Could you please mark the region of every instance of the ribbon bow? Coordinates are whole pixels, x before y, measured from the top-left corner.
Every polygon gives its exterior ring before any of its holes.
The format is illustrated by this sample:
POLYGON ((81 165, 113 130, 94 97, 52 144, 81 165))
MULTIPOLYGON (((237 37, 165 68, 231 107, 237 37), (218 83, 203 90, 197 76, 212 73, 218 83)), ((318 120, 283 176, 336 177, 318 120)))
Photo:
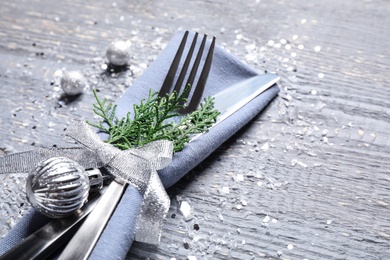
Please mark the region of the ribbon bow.
POLYGON ((140 213, 137 218, 136 227, 136 240, 142 242, 155 244, 159 242, 162 225, 169 208, 170 202, 169 198, 163 186, 156 170, 164 168, 171 162, 173 150, 173 146, 172 142, 165 140, 155 141, 134 149, 121 150, 109 144, 103 142, 97 134, 84 122, 78 121, 71 125, 67 130, 65 134, 85 147, 59 148, 41 148, 31 151, 16 153, 0 157, 0 173, 13 173, 30 172, 39 162, 53 157, 64 156, 76 161, 85 168, 99 168, 104 167, 113 175, 122 179, 135 187, 143 195, 144 199, 140 213))

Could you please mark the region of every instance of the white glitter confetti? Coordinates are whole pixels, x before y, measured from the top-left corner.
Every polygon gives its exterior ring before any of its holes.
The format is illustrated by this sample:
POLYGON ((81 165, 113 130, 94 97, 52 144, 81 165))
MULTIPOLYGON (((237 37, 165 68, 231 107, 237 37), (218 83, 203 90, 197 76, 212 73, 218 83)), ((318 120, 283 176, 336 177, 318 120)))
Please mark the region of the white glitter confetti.
POLYGON ((280 48, 281 46, 281 44, 279 43, 275 43, 273 46, 276 48, 280 48))
POLYGON ((273 40, 269 40, 268 43, 269 46, 273 46, 275 42, 273 40))
POLYGON ((61 77, 63 73, 63 71, 61 70, 56 70, 54 74, 55 77, 61 77))
POLYGON ((297 53, 293 52, 289 55, 291 55, 291 57, 296 57, 297 55, 297 53))
POLYGON ((281 39, 280 42, 282 44, 286 44, 287 42, 287 40, 283 39, 281 39))
POLYGON ((249 203, 245 200, 242 200, 241 202, 243 206, 245 206, 249 203))
POLYGON ((225 186, 224 187, 223 186, 221 190, 220 188, 220 193, 223 194, 229 194, 230 190, 229 187, 225 186))
POLYGON ((244 181, 244 175, 242 174, 237 174, 235 180, 239 182, 242 181, 244 181))
POLYGON ((322 79, 322 77, 323 79, 325 75, 322 73, 318 73, 318 78, 322 79))
POLYGON ((263 220, 262 222, 264 223, 268 223, 270 221, 270 217, 267 215, 266 215, 263 220))
POLYGON ((249 61, 254 61, 256 59, 256 55, 252 53, 250 54, 248 54, 244 57, 249 61))
POLYGON ((290 50, 291 49, 291 45, 290 44, 286 44, 285 47, 286 50, 290 50))
POLYGON ((263 151, 267 151, 269 149, 269 145, 268 142, 264 144, 263 144, 260 149, 263 151))
POLYGON ((298 35, 293 35, 292 38, 293 40, 297 40, 298 39, 298 35))
POLYGON ((321 46, 315 46, 314 49, 317 53, 318 52, 321 50, 321 46))
POLYGON ((322 136, 326 136, 329 132, 329 130, 328 129, 324 129, 322 132, 322 136))
POLYGON ((186 201, 182 201, 180 204, 180 209, 179 207, 180 212, 184 217, 186 219, 190 217, 191 213, 191 208, 190 204, 186 201))
POLYGON ((307 21, 307 19, 302 19, 301 22, 301 24, 305 24, 307 21))
POLYGON ((187 256, 188 260, 197 260, 196 256, 187 256))
POLYGON ((295 247, 294 246, 290 244, 286 247, 290 250, 291 250, 295 247))
POLYGON ((301 44, 296 47, 301 50, 304 49, 304 45, 301 44))
POLYGON ((328 225, 332 224, 333 220, 327 220, 326 224, 327 222, 327 226, 328 225))
POLYGON ((278 220, 276 219, 272 219, 272 223, 274 223, 274 224, 278 222, 278 220))
POLYGON ((224 221, 224 219, 221 213, 219 211, 218 213, 218 217, 220 221, 224 221))
POLYGON ((311 93, 312 95, 316 95, 317 93, 317 91, 316 90, 312 90, 311 93))
POLYGON ((308 165, 302 162, 297 159, 292 159, 291 162, 291 166, 299 165, 300 166, 304 168, 307 168, 308 166, 308 165))

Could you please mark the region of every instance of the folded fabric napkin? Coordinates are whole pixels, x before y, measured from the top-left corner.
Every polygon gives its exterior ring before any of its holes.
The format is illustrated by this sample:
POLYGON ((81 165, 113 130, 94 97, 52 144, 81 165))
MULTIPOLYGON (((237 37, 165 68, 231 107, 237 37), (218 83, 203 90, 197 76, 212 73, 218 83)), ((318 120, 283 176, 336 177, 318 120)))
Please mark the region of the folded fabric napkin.
MULTIPOLYGON (((183 150, 174 154, 172 162, 169 166, 159 171, 159 175, 166 189, 170 187, 201 162, 222 144, 258 114, 279 92, 279 88, 275 85, 257 97, 231 116, 195 140, 187 144, 183 150)), ((89 259, 124 259, 128 252, 134 239, 135 222, 142 203, 142 195, 133 187, 129 185, 89 259)), ((149 67, 139 79, 127 91, 118 101, 117 113, 118 117, 125 116, 128 111, 132 112, 133 104, 138 103, 143 98, 147 97, 150 89, 159 90, 182 38, 184 32, 177 32, 172 39, 156 60, 149 67)), ((215 94, 227 87, 244 80, 258 75, 259 74, 220 47, 216 45, 211 69, 204 94, 205 97, 215 94)), ((7 251, 24 238, 48 222, 48 218, 31 209, 0 243, 0 255, 7 251)), ((186 48, 189 48, 193 34, 190 33, 186 48)))

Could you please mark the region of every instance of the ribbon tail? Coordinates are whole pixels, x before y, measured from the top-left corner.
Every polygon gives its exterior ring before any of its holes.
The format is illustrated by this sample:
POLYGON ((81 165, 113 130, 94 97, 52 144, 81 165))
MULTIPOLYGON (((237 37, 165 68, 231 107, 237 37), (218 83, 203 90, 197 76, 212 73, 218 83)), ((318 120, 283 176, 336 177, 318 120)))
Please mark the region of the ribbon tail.
POLYGON ((29 151, 15 153, 7 155, 0 157, 0 174, 21 173, 27 173, 31 171, 42 161, 53 157, 57 157, 61 156, 69 158, 79 163, 86 168, 94 168, 101 167, 100 159, 91 151, 82 147, 75 147, 71 148, 41 148, 29 151))
POLYGON ((170 206, 170 199, 163 186, 157 172, 153 171, 149 180, 148 187, 144 195, 144 200, 141 207, 141 210, 137 218, 136 223, 135 240, 141 242, 151 244, 158 244, 160 240, 162 227, 170 206))

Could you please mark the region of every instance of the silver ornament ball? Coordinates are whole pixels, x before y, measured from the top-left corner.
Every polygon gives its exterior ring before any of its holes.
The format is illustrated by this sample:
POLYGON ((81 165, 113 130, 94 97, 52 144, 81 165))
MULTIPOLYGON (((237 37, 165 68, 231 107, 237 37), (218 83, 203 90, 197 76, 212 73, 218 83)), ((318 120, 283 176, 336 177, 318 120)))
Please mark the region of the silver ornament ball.
POLYGON ((66 95, 77 95, 82 93, 83 91, 87 86, 87 81, 86 79, 81 72, 77 71, 71 71, 67 72, 64 72, 61 78, 60 83, 61 87, 66 95))
POLYGON ((117 66, 122 66, 127 65, 131 57, 130 51, 130 47, 131 45, 129 41, 122 41, 118 40, 120 41, 115 41, 111 43, 107 49, 106 54, 107 58, 110 63, 111 64, 117 66))
POLYGON ((53 157, 40 163, 27 177, 26 190, 27 199, 35 209, 47 216, 54 218, 58 218, 67 216, 73 213, 82 207, 86 202, 88 198, 90 187, 90 183, 88 175, 81 165, 71 159, 64 157, 53 157))

